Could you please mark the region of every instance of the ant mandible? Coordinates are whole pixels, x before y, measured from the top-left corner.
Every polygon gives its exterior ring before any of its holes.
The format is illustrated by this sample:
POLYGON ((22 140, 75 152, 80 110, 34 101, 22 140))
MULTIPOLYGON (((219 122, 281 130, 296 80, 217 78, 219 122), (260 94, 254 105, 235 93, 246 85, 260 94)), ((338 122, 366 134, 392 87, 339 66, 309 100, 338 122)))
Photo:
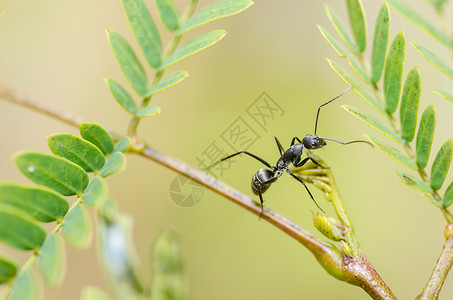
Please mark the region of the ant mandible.
POLYGON ((267 161, 247 151, 240 151, 221 159, 208 167, 208 169, 217 164, 243 153, 259 161, 267 167, 259 169, 252 177, 251 186, 253 193, 259 196, 260 200, 261 211, 263 212, 263 199, 262 194, 268 190, 272 183, 276 182, 285 171, 304 186, 311 198, 319 209, 324 212, 320 206, 317 203, 304 181, 290 171, 289 166, 292 163, 294 167, 301 167, 310 160, 317 165, 319 165, 314 159, 309 156, 301 160, 304 148, 312 150, 321 148, 326 145, 326 140, 336 142, 345 145, 358 142, 362 142, 370 144, 372 147, 372 144, 366 141, 358 140, 347 142, 343 142, 328 138, 320 137, 316 134, 317 130, 317 126, 320 110, 324 106, 335 100, 350 90, 353 86, 351 85, 343 92, 327 102, 319 106, 316 117, 314 135, 307 134, 301 141, 298 137, 294 136, 289 149, 285 151, 277 137, 274 137, 279 150, 280 156, 275 166, 271 166, 267 161))

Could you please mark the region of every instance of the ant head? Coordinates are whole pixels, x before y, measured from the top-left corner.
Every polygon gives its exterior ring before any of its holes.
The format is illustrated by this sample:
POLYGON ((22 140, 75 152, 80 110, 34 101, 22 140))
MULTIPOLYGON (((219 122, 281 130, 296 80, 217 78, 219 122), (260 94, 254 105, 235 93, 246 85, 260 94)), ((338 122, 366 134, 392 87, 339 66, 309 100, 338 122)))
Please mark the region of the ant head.
POLYGON ((326 145, 326 143, 324 139, 319 137, 318 135, 307 135, 303 138, 302 142, 305 148, 308 149, 317 149, 321 148, 326 145))

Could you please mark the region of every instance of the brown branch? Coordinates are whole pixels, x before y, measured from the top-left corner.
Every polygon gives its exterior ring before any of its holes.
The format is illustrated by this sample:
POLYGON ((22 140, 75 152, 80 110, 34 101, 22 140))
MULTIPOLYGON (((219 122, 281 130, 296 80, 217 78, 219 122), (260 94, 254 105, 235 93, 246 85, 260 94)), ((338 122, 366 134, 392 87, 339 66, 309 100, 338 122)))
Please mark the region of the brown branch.
MULTIPOLYGON (((266 207, 262 213, 259 205, 248 196, 222 182, 187 164, 175 158, 160 152, 133 138, 133 144, 130 151, 175 171, 197 182, 218 194, 221 195, 273 225, 299 242, 311 252, 326 271, 337 279, 342 280, 362 288, 374 299, 396 299, 392 293, 366 258, 360 251, 355 251, 353 256, 345 249, 341 252, 333 245, 323 241, 295 223, 266 207)), ((27 107, 76 127, 83 119, 62 110, 55 109, 0 85, 0 97, 10 102, 27 107)), ((121 137, 117 133, 112 132, 114 136, 121 137)))

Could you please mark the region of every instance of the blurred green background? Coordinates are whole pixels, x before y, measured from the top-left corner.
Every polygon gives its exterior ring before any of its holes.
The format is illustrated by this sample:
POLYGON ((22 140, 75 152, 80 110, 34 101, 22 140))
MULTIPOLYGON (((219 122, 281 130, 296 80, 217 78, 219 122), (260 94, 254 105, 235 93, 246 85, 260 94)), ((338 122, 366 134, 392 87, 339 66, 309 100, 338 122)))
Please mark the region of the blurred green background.
MULTIPOLYGON (((301 137, 313 131, 316 109, 322 103, 334 97, 347 87, 330 68, 324 58, 340 60, 323 39, 315 24, 320 24, 334 32, 324 14, 323 3, 328 3, 346 20, 344 1, 258 1, 251 8, 240 14, 198 28, 185 37, 185 41, 207 31, 219 28, 226 29, 229 34, 218 44, 173 66, 168 72, 184 69, 191 75, 185 81, 153 98, 153 104, 161 106, 162 114, 143 121, 139 131, 152 147, 197 166, 197 158, 214 140, 228 152, 232 152, 219 136, 240 116, 253 126, 260 137, 248 150, 274 163, 279 155, 272 136, 277 135, 286 148, 294 135, 301 137), (263 130, 247 117, 246 110, 265 91, 285 112, 284 117, 277 117, 263 130)), ((321 268, 306 249, 278 230, 225 199, 206 189, 199 205, 183 209, 170 200, 169 187, 176 174, 172 171, 130 154, 126 171, 108 180, 110 192, 116 200, 121 211, 134 217, 134 240, 140 260, 140 273, 150 279, 148 255, 151 243, 162 228, 173 227, 181 232, 190 299, 369 299, 362 290, 334 279, 321 268)), ((113 99, 102 79, 108 76, 127 85, 110 51, 105 34, 105 29, 115 29, 136 47, 119 1, 12 1, 0 0, 0 9, 7 13, 0 19, 0 82, 59 108, 71 111, 123 134, 130 118, 113 99)), ((331 143, 317 152, 332 168, 364 252, 396 295, 403 299, 415 297, 423 287, 431 272, 443 244, 444 220, 440 212, 417 192, 406 187, 392 174, 395 169, 407 171, 380 151, 361 144, 347 146, 331 143)), ((77 133, 76 129, 23 108, 1 101, 0 115, 1 157, 0 179, 25 180, 9 157, 21 149, 40 149, 48 152, 45 136, 57 132, 77 133)), ((453 105, 430 92, 435 88, 451 91, 451 82, 408 46, 405 73, 416 65, 420 66, 422 81, 421 110, 430 103, 435 103, 438 121, 433 149, 437 151, 442 143, 451 136, 451 117, 453 105)), ((83 252, 67 247, 68 260, 66 280, 57 290, 46 290, 45 299, 79 299, 81 287, 88 284, 107 288, 93 247, 83 252)), ((311 211, 317 209, 300 185, 285 174, 265 195, 266 205, 313 232, 311 211)), ((340 105, 346 103, 374 113, 366 103, 351 91, 322 111, 318 131, 320 135, 345 141, 362 138, 372 130, 342 109, 340 105)), ((251 158, 241 157, 220 179, 251 196, 250 178, 261 165, 251 158)), ((392 11, 392 36, 404 29, 407 41, 418 40, 445 55, 442 46, 392 11)), ((381 1, 363 1, 368 19, 369 35, 374 31, 374 23, 381 1)), ((453 298, 453 279, 451 275, 445 283, 440 299, 453 298)), ((310 187, 318 203, 328 212, 333 213, 320 192, 310 187)), ((412 5, 434 19, 434 13, 420 0, 412 5)), ((159 24, 164 46, 170 37, 168 31, 159 24)), ((188 1, 175 1, 181 11, 188 1)), ((156 21, 157 17, 152 2, 147 1, 156 21)), ((199 1, 203 6, 213 1, 199 1)))

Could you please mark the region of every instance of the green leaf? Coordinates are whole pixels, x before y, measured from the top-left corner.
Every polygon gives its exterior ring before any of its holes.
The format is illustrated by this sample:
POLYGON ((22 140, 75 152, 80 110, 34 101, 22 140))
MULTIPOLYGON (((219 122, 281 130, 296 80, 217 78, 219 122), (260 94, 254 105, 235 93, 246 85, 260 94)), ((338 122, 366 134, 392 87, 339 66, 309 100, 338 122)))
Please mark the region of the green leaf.
POLYGON ((89 207, 95 206, 99 204, 104 201, 104 200, 107 195, 107 187, 105 181, 101 178, 97 176, 95 176, 90 183, 85 191, 83 195, 83 203, 89 207))
POLYGON ((113 152, 123 152, 123 153, 127 151, 131 145, 132 143, 131 139, 128 137, 124 137, 116 143, 114 147, 113 152))
POLYGON ((205 7, 198 12, 186 22, 185 22, 177 32, 178 36, 203 24, 222 18, 236 14, 246 9, 251 6, 253 2, 249 0, 222 0, 213 3, 205 7))
POLYGON ((376 146, 395 160, 408 167, 414 170, 418 170, 417 166, 414 161, 395 148, 391 146, 386 144, 377 138, 372 136, 367 136, 376 146))
POLYGON ((18 276, 13 285, 11 293, 9 300, 36 300, 41 298, 41 286, 39 282, 35 273, 32 268, 28 268, 21 271, 18 276))
POLYGON ((149 107, 145 107, 138 110, 136 114, 137 117, 147 117, 155 115, 160 113, 161 111, 160 107, 156 106, 147 106, 149 107))
POLYGON ((100 173, 100 176, 104 178, 111 175, 115 174, 123 170, 125 166, 126 161, 125 160, 124 154, 120 152, 116 152, 111 155, 102 169, 100 173))
POLYGON ((324 6, 325 10, 325 12, 330 22, 342 40, 350 50, 354 53, 358 53, 359 51, 357 46, 355 42, 350 36, 347 31, 344 25, 341 21, 339 17, 329 6, 325 4, 324 6))
POLYGON ((440 189, 444 181, 449 169, 453 153, 453 139, 450 139, 443 144, 436 156, 432 166, 431 173, 431 185, 434 190, 440 189))
POLYGON ((399 171, 395 171, 395 173, 400 180, 401 180, 410 187, 414 189, 429 193, 432 193, 433 191, 430 185, 423 181, 411 175, 399 171))
POLYGON ((50 189, 40 186, 30 186, 19 183, 0 183, 0 204, 4 204, 12 206, 22 211, 32 218, 41 222, 51 222, 57 220, 61 220, 69 209, 69 205, 65 198, 50 189))
POLYGON ((442 204, 440 203, 429 194, 422 194, 426 199, 436 206, 440 208, 442 208, 442 204))
POLYGON ((153 245, 150 257, 152 271, 154 276, 151 285, 151 299, 186 299, 186 287, 183 269, 183 265, 182 252, 180 242, 180 238, 177 232, 173 230, 167 230, 158 235, 153 245))
POLYGON ((137 107, 133 99, 123 87, 115 81, 112 79, 108 78, 104 80, 108 86, 109 89, 114 97, 121 106, 127 111, 132 114, 135 114, 137 107))
POLYGON ((328 62, 334 71, 349 85, 353 85, 353 88, 360 97, 361 97, 369 104, 374 108, 381 113, 385 113, 383 106, 372 96, 368 92, 363 86, 353 79, 351 75, 345 71, 342 67, 332 60, 328 59, 327 60, 328 62))
POLYGON ((61 237, 54 234, 50 234, 45 241, 40 250, 39 257, 39 268, 41 272, 43 278, 46 284, 51 287, 57 287, 61 282, 63 278, 64 274, 66 259, 64 245, 63 241, 61 237))
POLYGON ((147 89, 147 81, 145 72, 141 64, 130 46, 126 40, 118 33, 112 30, 107 30, 107 36, 109 41, 110 47, 122 71, 126 78, 137 93, 142 96, 146 93, 147 89))
POLYGON ((404 142, 398 135, 398 134, 394 132, 383 124, 382 122, 378 120, 357 108, 347 105, 343 105, 342 107, 353 115, 361 120, 371 127, 392 139, 397 142, 401 144, 405 143, 404 142))
POLYGON ((89 180, 88 174, 80 167, 66 159, 40 152, 36 151, 24 151, 15 155, 14 159, 18 167, 23 174, 34 182, 48 187, 66 196, 76 195, 84 190, 88 184, 89 180))
POLYGON ((104 128, 99 125, 95 123, 90 123, 86 122, 80 124, 79 129, 82 137, 96 146, 105 154, 109 154, 113 151, 114 145, 112 137, 108 133, 104 128))
POLYGON ((367 28, 363 6, 361 0, 346 0, 347 5, 349 18, 352 29, 359 52, 363 52, 366 47, 366 43, 367 35, 366 37, 367 28))
MULTIPOLYGON (((159 66, 162 61, 162 47, 160 37, 151 15, 143 0, 121 0, 124 11, 130 26, 139 45, 146 59, 151 67, 156 68, 159 66)), ((138 92, 142 95, 144 93, 138 92)))
POLYGON ((424 111, 421 118, 416 140, 416 162, 418 166, 422 169, 426 167, 428 160, 432 144, 435 129, 436 119, 435 114, 434 105, 428 105, 424 111))
POLYGON ((85 286, 83 289, 82 293, 81 300, 110 300, 110 297, 101 289, 97 287, 93 286, 85 286))
POLYGON ((87 172, 92 172, 101 169, 105 162, 105 158, 100 149, 91 143, 74 135, 61 133, 62 134, 54 134, 47 137, 47 140, 49 147, 54 154, 65 158, 80 166, 82 168, 87 172))
POLYGON ((15 277, 19 269, 19 266, 14 262, 10 261, 10 260, 0 256, 0 284, 3 284, 8 282, 15 277))
POLYGON ((180 18, 179 13, 175 4, 173 0, 154 0, 161 20, 164 24, 169 30, 174 31, 179 28, 180 22, 180 18))
POLYGON ((63 223, 62 231, 63 235, 67 242, 71 244, 72 246, 80 249, 88 247, 90 243, 92 235, 92 227, 90 219, 87 210, 83 204, 79 204, 72 209, 68 214, 63 223))
POLYGON ((383 71, 386 57, 389 39, 390 23, 390 16, 389 7, 386 1, 382 6, 378 14, 375 27, 373 45, 371 61, 371 81, 375 83, 379 82, 383 71))
POLYGON ((408 74, 406 79, 401 98, 400 115, 401 132, 401 136, 405 141, 409 142, 413 140, 415 133, 417 122, 417 116, 419 104, 421 88, 420 73, 418 67, 414 67, 408 74))
POLYGON ((402 78, 404 62, 405 52, 405 38, 403 32, 399 32, 395 37, 393 41, 389 51, 388 56, 385 67, 384 76, 384 91, 386 103, 386 111, 391 114, 395 112, 398 105, 402 83, 402 78))
POLYGON ((0 204, 0 240, 4 243, 21 250, 38 250, 46 238, 46 231, 41 227, 26 214, 21 212, 20 210, 5 204, 0 204))
POLYGON ((448 76, 453 79, 453 68, 448 65, 447 63, 434 53, 428 49, 420 43, 416 42, 411 42, 411 44, 420 55, 421 55, 430 62, 437 68, 442 72, 448 76))
POLYGON ((427 32, 435 38, 445 45, 450 46, 451 41, 449 37, 445 35, 442 31, 438 29, 420 14, 411 7, 400 0, 388 0, 389 4, 397 11, 403 16, 427 32))
POLYGON ((438 90, 433 90, 434 93, 438 95, 451 102, 453 102, 453 94, 449 93, 449 92, 438 90))
POLYGON ((426 0, 429 2, 435 6, 436 6, 437 9, 441 9, 443 5, 444 5, 450 0, 426 0))
POLYGON ((227 33, 223 30, 217 30, 210 32, 206 33, 190 41, 181 47, 168 57, 165 60, 159 68, 159 70, 163 70, 167 68, 177 62, 206 48, 216 43, 223 38, 227 33))
POLYGON ((436 8, 440 9, 438 8, 440 8, 448 2, 450 0, 426 0, 437 7, 436 8))
POLYGON ((340 57, 345 58, 348 62, 351 69, 365 81, 370 83, 370 79, 369 76, 363 69, 360 65, 354 58, 355 57, 349 57, 345 50, 344 49, 335 38, 332 37, 322 26, 318 26, 319 29, 321 33, 325 39, 334 50, 340 57))
POLYGON ((453 203, 453 182, 451 182, 449 186, 447 188, 444 195, 443 200, 443 207, 447 208, 448 207, 453 203))
POLYGON ((152 86, 146 94, 145 97, 149 97, 175 85, 183 80, 187 77, 188 77, 188 72, 186 71, 180 71, 172 74, 166 77, 156 84, 156 85, 152 86))

